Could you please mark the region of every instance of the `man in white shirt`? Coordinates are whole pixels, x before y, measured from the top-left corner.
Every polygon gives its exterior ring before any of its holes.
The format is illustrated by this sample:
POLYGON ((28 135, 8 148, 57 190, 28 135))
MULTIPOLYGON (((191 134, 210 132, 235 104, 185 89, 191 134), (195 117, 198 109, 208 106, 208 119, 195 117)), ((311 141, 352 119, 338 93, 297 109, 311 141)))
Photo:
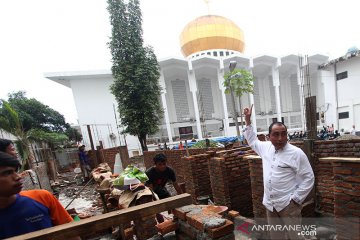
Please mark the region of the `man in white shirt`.
POLYGON ((356 132, 355 125, 353 125, 350 133, 352 134, 350 135, 356 135, 356 132))
MULTIPOLYGON (((246 127, 244 131, 244 135, 249 145, 262 159, 264 188, 263 205, 266 206, 268 225, 301 226, 301 205, 314 186, 314 176, 313 171, 306 155, 301 149, 288 143, 287 134, 287 128, 283 123, 279 122, 272 123, 269 128, 269 141, 265 142, 259 141, 251 125, 251 121, 252 105, 251 108, 244 108, 246 127)), ((284 231, 270 231, 271 239, 284 239, 284 231)), ((295 231, 288 231, 289 239, 304 239, 295 231)))

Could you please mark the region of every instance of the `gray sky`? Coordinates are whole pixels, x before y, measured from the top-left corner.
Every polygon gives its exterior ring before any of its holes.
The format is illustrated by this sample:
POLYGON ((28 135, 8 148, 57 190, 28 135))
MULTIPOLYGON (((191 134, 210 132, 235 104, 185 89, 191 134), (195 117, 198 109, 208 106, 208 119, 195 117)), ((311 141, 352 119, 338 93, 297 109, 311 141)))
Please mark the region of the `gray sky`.
MULTIPOLYGON (((33 97, 64 115, 68 123, 76 123, 76 111, 71 91, 67 88, 43 77, 44 72, 77 71, 111 69, 110 52, 107 45, 111 31, 106 0, 0 0, 0 73, 1 79, 0 98, 6 98, 9 92, 22 90, 27 92, 27 97, 33 97)), ((357 11, 360 4, 359 0, 275 0, 271 1, 265 0, 211 0, 209 8, 211 14, 221 15, 234 21, 244 32, 246 45, 244 55, 253 56, 268 54, 281 57, 290 54, 325 54, 335 59, 345 54, 348 48, 355 46, 360 47, 360 33, 358 25, 359 21, 357 11)), ((169 57, 181 57, 179 36, 185 25, 199 16, 208 14, 208 9, 203 0, 141 0, 143 15, 144 44, 153 46, 159 60, 169 57)))

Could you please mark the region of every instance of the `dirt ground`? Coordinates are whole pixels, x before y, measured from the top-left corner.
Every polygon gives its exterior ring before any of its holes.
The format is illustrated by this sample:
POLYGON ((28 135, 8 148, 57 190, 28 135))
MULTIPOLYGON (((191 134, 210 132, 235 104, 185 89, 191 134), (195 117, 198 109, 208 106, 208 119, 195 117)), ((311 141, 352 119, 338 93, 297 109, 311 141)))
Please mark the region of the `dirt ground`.
MULTIPOLYGON (((87 218, 93 216, 99 215, 104 213, 104 210, 100 195, 95 189, 97 185, 94 180, 92 180, 86 184, 82 180, 81 175, 77 174, 72 171, 61 173, 58 176, 58 180, 56 185, 53 189, 56 196, 57 195, 59 200, 64 207, 70 212, 71 212, 73 217, 76 215, 81 219, 87 218)), ((100 239, 103 240, 108 240, 117 239, 111 235, 113 234, 103 234, 105 235, 88 238, 84 238, 82 239, 96 240, 100 239)), ((170 240, 175 238, 175 232, 160 236, 155 236, 150 240, 165 239, 170 240)), ((169 191, 174 194, 176 192, 172 185, 168 185, 169 191)), ((172 218, 172 215, 167 214, 167 212, 162 213, 167 219, 172 218)), ((136 239, 136 236, 133 237, 136 239)))

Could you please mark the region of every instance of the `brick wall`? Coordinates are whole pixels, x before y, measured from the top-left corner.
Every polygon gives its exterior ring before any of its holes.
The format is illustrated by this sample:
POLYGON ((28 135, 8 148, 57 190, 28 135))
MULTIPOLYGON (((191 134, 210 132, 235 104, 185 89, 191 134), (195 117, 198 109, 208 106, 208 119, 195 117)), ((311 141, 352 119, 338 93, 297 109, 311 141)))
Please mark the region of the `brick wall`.
POLYGON ((334 209, 334 179, 333 170, 330 162, 317 161, 315 168, 315 178, 316 200, 317 204, 316 209, 321 213, 326 214, 333 215, 334 209))
POLYGON ((315 175, 316 201, 316 208, 318 212, 329 215, 334 215, 334 177, 333 170, 331 165, 331 161, 319 161, 319 158, 334 157, 360 157, 360 139, 354 139, 352 140, 343 140, 335 141, 337 140, 327 141, 315 141, 313 153, 314 153, 315 165, 314 171, 315 175))
MULTIPOLYGON (((150 151, 144 152, 143 157, 144 155, 144 164, 146 168, 146 169, 154 165, 153 160, 153 159, 155 155, 159 153, 163 153, 167 158, 168 166, 172 167, 175 171, 177 176, 177 181, 180 183, 186 182, 185 177, 184 168, 181 161, 181 158, 186 156, 186 150, 161 150, 157 151, 150 151)), ((207 152, 208 151, 212 151, 221 150, 224 148, 209 148, 208 150, 204 149, 188 149, 189 153, 189 155, 194 155, 203 154, 207 152)))
POLYGON ((187 157, 182 157, 181 160, 183 167, 184 173, 184 177, 186 180, 186 192, 191 194, 194 203, 197 203, 197 198, 203 196, 207 196, 212 197, 212 193, 210 181, 209 168, 209 164, 210 154, 197 154, 199 155, 194 155, 187 157))
POLYGON ((208 209, 207 206, 192 205, 188 205, 183 207, 175 209, 173 212, 178 226, 176 232, 176 239, 193 240, 191 239, 206 240, 210 240, 214 239, 223 240, 235 240, 234 229, 234 225, 233 221, 226 219, 221 215, 208 209))
MULTIPOLYGON (((337 234, 337 239, 354 239, 360 236, 360 173, 360 158, 354 158, 348 159, 341 158, 337 159, 330 159, 333 168, 334 180, 334 208, 335 222, 337 234)), ((322 161, 329 161, 329 159, 322 159, 322 161)))
POLYGON ((117 147, 104 149, 101 149, 93 151, 89 151, 89 157, 92 167, 96 167, 98 164, 103 162, 108 164, 111 168, 113 171, 114 169, 115 159, 116 153, 120 153, 121 160, 122 162, 123 168, 124 168, 131 163, 130 162, 127 147, 125 146, 121 146, 117 147))
POLYGON ((344 140, 334 141, 336 140, 328 141, 315 141, 314 144, 314 152, 317 158, 318 157, 360 157, 360 139, 354 139, 350 140, 344 140))
POLYGON ((263 175, 262 160, 259 156, 255 155, 250 155, 252 156, 246 156, 245 159, 248 160, 249 167, 250 173, 251 187, 252 195, 252 199, 253 213, 255 218, 266 218, 266 209, 262 203, 264 191, 263 182, 263 175))
POLYGON ((47 190, 51 192, 52 192, 52 187, 51 189, 50 182, 48 172, 48 167, 46 162, 39 162, 41 163, 33 164, 32 168, 35 172, 37 175, 37 176, 39 183, 40 188, 43 189, 47 190))
POLYGON ((227 206, 230 209, 238 211, 242 216, 253 216, 252 200, 251 195, 251 185, 249 167, 247 160, 243 159, 245 152, 248 148, 243 148, 242 150, 238 149, 220 151, 216 153, 215 157, 210 159, 210 175, 212 191, 215 204, 227 206))

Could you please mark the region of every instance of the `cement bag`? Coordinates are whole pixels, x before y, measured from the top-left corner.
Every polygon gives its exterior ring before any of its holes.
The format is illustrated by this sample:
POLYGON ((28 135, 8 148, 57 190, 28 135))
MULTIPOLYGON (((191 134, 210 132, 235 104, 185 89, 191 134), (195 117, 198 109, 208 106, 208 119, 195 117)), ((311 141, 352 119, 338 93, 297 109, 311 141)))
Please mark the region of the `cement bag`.
POLYGON ((144 183, 149 180, 146 174, 136 167, 132 165, 128 165, 124 170, 124 171, 120 173, 118 177, 114 180, 113 185, 114 186, 116 187, 117 186, 119 187, 132 185, 140 183, 144 183))

